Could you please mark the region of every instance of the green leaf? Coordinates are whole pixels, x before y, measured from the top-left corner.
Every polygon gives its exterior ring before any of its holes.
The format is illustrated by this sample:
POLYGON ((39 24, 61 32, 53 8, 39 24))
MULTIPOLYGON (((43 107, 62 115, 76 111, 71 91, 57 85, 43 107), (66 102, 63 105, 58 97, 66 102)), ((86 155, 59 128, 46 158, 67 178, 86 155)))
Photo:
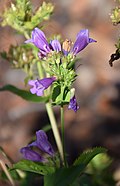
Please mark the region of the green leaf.
POLYGON ((84 164, 86 167, 87 165, 97 154, 104 153, 107 151, 105 148, 100 147, 96 147, 92 149, 82 153, 79 157, 75 160, 74 165, 84 164))
POLYGON ((52 94, 52 99, 54 104, 59 104, 59 100, 61 100, 61 90, 60 85, 58 85, 54 87, 52 94))
POLYGON ((52 174, 55 170, 55 168, 51 166, 49 166, 46 164, 35 162, 28 160, 21 160, 21 161, 13 165, 13 169, 19 169, 25 171, 37 173, 43 175, 52 174))
POLYGON ((83 165, 77 165, 79 166, 74 166, 67 168, 63 168, 59 169, 54 173, 53 174, 44 176, 44 186, 67 186, 71 185, 74 181, 78 176, 79 176, 80 172, 81 174, 84 167, 83 165))
POLYGON ((12 85, 5 85, 7 86, 2 86, 4 87, 0 88, 0 91, 9 91, 15 94, 28 101, 37 102, 46 102, 48 99, 48 97, 41 97, 34 95, 36 94, 31 94, 31 93, 25 90, 20 89, 12 85))
MULTIPOLYGON (((10 170, 8 169, 9 172, 11 176, 14 180, 21 180, 21 178, 17 172, 16 170, 10 170)), ((0 178, 4 180, 8 180, 8 178, 3 170, 2 172, 1 170, 1 177, 0 178)))
POLYGON ((70 92, 68 88, 66 86, 63 91, 64 92, 61 92, 61 88, 60 85, 56 85, 53 90, 52 95, 53 105, 65 105, 69 103, 70 99, 70 92))
POLYGON ((67 168, 63 168, 59 169, 54 173, 50 175, 45 176, 44 179, 44 183, 45 181, 44 185, 47 186, 69 186, 73 184, 76 180, 83 172, 88 163, 98 154, 101 153, 105 153, 106 151, 106 149, 104 148, 98 147, 100 148, 95 148, 87 152, 85 152, 81 155, 80 156, 71 167, 67 168))

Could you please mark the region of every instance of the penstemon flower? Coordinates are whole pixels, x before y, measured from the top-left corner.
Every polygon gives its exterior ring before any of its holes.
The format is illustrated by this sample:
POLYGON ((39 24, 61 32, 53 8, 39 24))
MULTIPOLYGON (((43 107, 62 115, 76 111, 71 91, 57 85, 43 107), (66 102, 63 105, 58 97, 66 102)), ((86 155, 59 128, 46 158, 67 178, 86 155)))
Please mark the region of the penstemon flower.
POLYGON ((55 153, 52 147, 52 146, 48 140, 46 133, 42 130, 40 130, 36 132, 36 141, 32 142, 32 143, 25 147, 21 148, 20 152, 21 152, 24 158, 29 160, 34 161, 44 162, 48 159, 46 159, 39 153, 33 150, 32 151, 32 147, 36 147, 43 153, 45 153, 52 157, 56 154, 55 153))
POLYGON ((75 56, 77 54, 86 47, 89 43, 95 42, 97 41, 91 38, 89 38, 89 33, 88 29, 84 29, 82 30, 77 34, 77 38, 75 42, 71 51, 75 56))
POLYGON ((61 51, 61 46, 58 40, 54 39, 56 40, 51 40, 49 44, 48 42, 43 31, 42 32, 39 28, 35 28, 32 32, 32 38, 24 42, 27 43, 33 43, 39 50, 39 56, 40 58, 44 57, 52 51, 57 51, 57 52, 61 51))
POLYGON ((45 162, 45 158, 42 157, 39 153, 34 151, 29 147, 27 146, 28 147, 23 147, 20 151, 22 154, 24 158, 25 159, 38 162, 45 162))
POLYGON ((30 87, 30 91, 32 94, 36 94, 38 96, 43 96, 44 92, 44 90, 48 88, 56 79, 55 77, 49 77, 51 78, 46 78, 42 79, 38 80, 40 79, 32 80, 31 80, 27 83, 33 87, 31 89, 30 87))

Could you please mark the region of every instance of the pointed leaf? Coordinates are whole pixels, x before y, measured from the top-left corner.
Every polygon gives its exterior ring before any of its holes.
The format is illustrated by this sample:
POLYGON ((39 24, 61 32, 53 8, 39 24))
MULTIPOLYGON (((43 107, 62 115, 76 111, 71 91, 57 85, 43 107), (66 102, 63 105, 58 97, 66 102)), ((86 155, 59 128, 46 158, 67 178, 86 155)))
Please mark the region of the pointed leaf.
POLYGON ((44 178, 44 185, 47 186, 68 186, 73 184, 78 177, 79 176, 83 173, 84 170, 87 165, 92 159, 94 157, 98 154, 101 153, 105 153, 106 151, 106 149, 104 148, 98 147, 100 148, 95 148, 87 152, 85 152, 77 159, 72 167, 67 168, 63 168, 59 169, 54 173, 50 175, 46 175, 44 178))
POLYGON ((82 153, 79 157, 75 160, 74 165, 84 164, 86 167, 87 165, 97 154, 104 153, 107 151, 105 148, 100 147, 96 147, 92 149, 82 153))
POLYGON ((13 169, 18 169, 26 171, 31 172, 37 173, 43 175, 52 174, 55 170, 55 168, 51 166, 49 166, 46 164, 41 163, 39 162, 35 162, 28 160, 21 160, 21 161, 13 165, 13 169))
POLYGON ((46 102, 48 99, 48 97, 41 97, 34 94, 32 94, 29 92, 25 90, 20 89, 12 85, 7 85, 2 87, 1 86, 0 91, 9 91, 15 94, 28 101, 37 102, 46 102))

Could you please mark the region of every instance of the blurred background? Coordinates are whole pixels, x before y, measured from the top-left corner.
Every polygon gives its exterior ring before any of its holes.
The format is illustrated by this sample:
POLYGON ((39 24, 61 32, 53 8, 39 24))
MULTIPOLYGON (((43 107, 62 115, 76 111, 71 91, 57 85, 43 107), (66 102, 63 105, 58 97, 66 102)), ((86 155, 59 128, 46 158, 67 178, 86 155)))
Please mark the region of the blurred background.
MULTIPOLYGON (((95 39, 98 42, 88 45, 79 55, 81 59, 76 65, 76 71, 78 75, 77 79, 74 84, 76 91, 76 96, 81 109, 76 113, 65 108, 65 122, 66 144, 67 153, 69 154, 69 161, 72 162, 77 156, 81 152, 86 149, 97 146, 107 147, 108 151, 108 154, 113 158, 115 171, 116 170, 120 169, 120 122, 120 61, 115 62, 112 68, 109 65, 110 55, 115 52, 115 47, 114 45, 117 41, 119 34, 119 26, 115 26, 111 23, 110 14, 116 3, 112 0, 52 0, 55 7, 54 12, 49 21, 44 22, 44 29, 45 33, 48 37, 54 34, 61 34, 64 39, 70 39, 75 42, 77 33, 82 29, 88 28, 90 33, 90 37, 95 39)), ((13 161, 14 162, 18 161, 21 157, 19 149, 24 146, 30 141, 36 130, 38 130, 49 123, 49 121, 43 104, 39 104, 29 103, 14 95, 8 92, 0 92, 0 145, 13 161)), ((25 75, 22 71, 11 69, 9 62, 2 59, 0 59, 0 86, 7 84, 12 84, 24 88, 24 81, 25 75)), ((19 45, 19 43, 23 43, 25 39, 16 33, 9 27, 0 27, 0 51, 8 51, 11 44, 14 45, 19 45)), ((0 1, 0 12, 4 11, 5 7, 10 5, 10 0, 0 1)), ((32 0, 34 10, 43 2, 39 0, 32 0)), ((59 108, 55 107, 55 112, 58 123, 60 123, 59 108)), ((50 140, 53 142, 53 136, 50 140)), ((51 137, 51 132, 48 136, 51 137)))

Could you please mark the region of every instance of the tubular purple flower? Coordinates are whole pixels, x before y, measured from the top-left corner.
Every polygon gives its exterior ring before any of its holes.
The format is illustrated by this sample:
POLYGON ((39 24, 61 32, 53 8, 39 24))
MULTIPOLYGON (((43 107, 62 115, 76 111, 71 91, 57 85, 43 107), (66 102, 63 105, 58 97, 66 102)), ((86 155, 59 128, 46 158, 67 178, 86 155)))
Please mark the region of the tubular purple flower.
POLYGON ((40 30, 40 29, 36 28, 32 31, 32 38, 24 42, 27 43, 33 43, 36 47, 40 49, 40 51, 46 54, 50 52, 50 48, 44 33, 40 30))
POLYGON ((21 152, 24 158, 25 159, 33 161, 41 162, 45 162, 45 160, 41 155, 36 152, 32 150, 28 147, 25 147, 21 148, 20 152, 21 152))
POLYGON ((77 37, 71 52, 75 55, 85 48, 89 43, 95 42, 97 41, 91 38, 89 38, 89 33, 88 29, 83 29, 85 30, 81 30, 77 35, 77 37))
POLYGON ((37 137, 36 141, 28 145, 29 147, 32 146, 36 146, 42 151, 50 155, 50 156, 54 156, 54 151, 52 147, 52 146, 48 140, 48 138, 46 134, 43 130, 40 130, 36 132, 36 139, 37 137))
POLYGON ((80 108, 77 104, 76 97, 75 99, 75 95, 74 92, 75 94, 75 89, 73 89, 75 88, 71 89, 71 94, 70 103, 69 101, 68 109, 72 109, 74 112, 78 112, 76 111, 80 108))
POLYGON ((38 96, 43 96, 44 92, 44 90, 48 88, 56 79, 55 77, 49 77, 51 78, 46 78, 39 80, 40 79, 35 80, 31 80, 27 83, 33 87, 31 89, 30 87, 30 91, 32 94, 36 94, 38 96))
POLYGON ((33 151, 35 150, 30 149, 33 147, 36 147, 42 152, 47 154, 52 157, 56 154, 55 153, 52 147, 52 146, 48 140, 46 133, 42 130, 40 130, 36 132, 36 141, 32 142, 32 143, 25 147, 21 148, 20 152, 22 153, 24 158, 32 161, 44 162, 48 160, 46 159, 39 154, 40 153, 33 151))
POLYGON ((44 57, 53 50, 53 51, 57 51, 57 52, 61 51, 61 45, 59 41, 55 39, 56 40, 51 40, 50 45, 48 42, 43 31, 42 32, 39 28, 35 28, 32 32, 32 38, 24 42, 27 43, 32 43, 40 50, 39 53, 40 58, 44 57))

